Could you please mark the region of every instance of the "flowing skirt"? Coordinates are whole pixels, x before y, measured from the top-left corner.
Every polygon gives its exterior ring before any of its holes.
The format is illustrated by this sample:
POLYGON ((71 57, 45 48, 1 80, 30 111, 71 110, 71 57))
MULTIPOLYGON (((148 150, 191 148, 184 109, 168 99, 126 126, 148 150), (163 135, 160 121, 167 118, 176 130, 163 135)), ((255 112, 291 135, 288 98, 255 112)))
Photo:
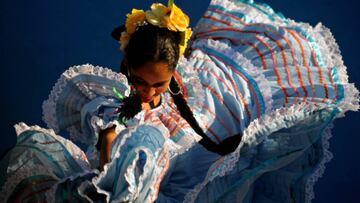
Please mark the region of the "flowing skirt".
POLYGON ((309 202, 313 197, 313 186, 324 170, 324 165, 331 157, 328 147, 333 120, 349 110, 355 111, 359 109, 358 91, 353 84, 348 83, 346 71, 337 45, 330 31, 320 23, 314 27, 288 19, 272 10, 268 5, 248 1, 212 0, 208 8, 194 29, 193 37, 185 58, 180 59, 177 69, 184 94, 195 117, 210 139, 218 143, 231 135, 242 133, 242 140, 234 152, 222 157, 206 150, 196 143, 181 151, 178 140, 168 138, 168 130, 145 121, 143 112, 139 114, 125 127, 117 122, 112 112, 120 104, 113 96, 113 88, 128 96, 129 88, 125 76, 100 67, 85 65, 72 67, 63 74, 44 105, 44 119, 50 130, 21 123, 16 126, 18 137, 17 145, 1 160, 0 168, 8 173, 2 175, 0 198, 8 202, 32 202, 37 201, 60 202, 251 202, 309 202), (95 146, 99 130, 106 128, 116 124, 117 137, 111 149, 111 160, 102 172, 97 170, 98 156, 95 146), (87 145, 86 151, 55 133, 68 128, 72 139, 80 140, 87 145))

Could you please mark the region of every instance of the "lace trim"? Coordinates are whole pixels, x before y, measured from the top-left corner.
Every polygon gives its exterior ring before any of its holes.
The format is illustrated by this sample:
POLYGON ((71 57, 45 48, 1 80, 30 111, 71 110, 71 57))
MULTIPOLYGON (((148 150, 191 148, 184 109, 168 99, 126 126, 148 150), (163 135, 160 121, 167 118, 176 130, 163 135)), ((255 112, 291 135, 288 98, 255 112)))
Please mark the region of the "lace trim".
POLYGON ((49 168, 39 165, 34 165, 36 166, 27 167, 23 167, 19 169, 13 174, 9 177, 7 179, 0 191, 0 199, 6 201, 10 196, 18 184, 23 180, 31 176, 38 175, 48 175, 52 177, 56 180, 58 180, 56 177, 49 168))
POLYGON ((98 141, 98 136, 100 131, 103 130, 104 130, 110 127, 115 126, 115 133, 118 134, 123 130, 126 128, 122 125, 116 120, 110 121, 112 122, 105 123, 104 120, 97 116, 92 116, 91 121, 91 125, 95 135, 96 139, 92 145, 88 147, 87 151, 86 152, 87 157, 91 164, 92 169, 93 168, 97 168, 99 163, 99 155, 100 153, 95 146, 95 145, 98 141))
POLYGON ((330 161, 333 157, 332 153, 329 150, 330 145, 329 140, 332 136, 331 129, 333 128, 333 124, 330 124, 324 131, 322 137, 322 144, 324 156, 322 160, 320 161, 319 165, 315 170, 314 172, 307 180, 305 188, 305 202, 309 202, 310 203, 313 198, 314 200, 315 195, 314 190, 314 186, 318 179, 322 177, 324 173, 326 167, 325 166, 326 163, 330 162, 330 161))
MULTIPOLYGON (((270 23, 278 25, 283 25, 287 23, 287 19, 280 13, 279 12, 275 12, 270 6, 264 3, 254 2, 254 0, 227 0, 235 4, 234 6, 238 9, 244 10, 243 12, 247 14, 250 13, 253 15, 248 18, 252 19, 256 19, 253 21, 256 23, 270 23), (251 11, 248 11, 250 7, 251 11), (237 4, 242 4, 240 5, 235 5, 237 4), (247 7, 246 9, 243 7, 247 7)), ((220 2, 221 5, 222 0, 212 0, 215 2, 220 2)))
POLYGON ((51 136, 56 137, 59 136, 55 134, 54 130, 50 129, 46 129, 42 128, 37 125, 31 126, 29 126, 23 122, 21 122, 19 123, 14 125, 14 126, 17 136, 19 136, 23 133, 27 131, 38 131, 43 133, 46 134, 53 135, 51 136))
MULTIPOLYGON (((107 123, 101 118, 95 115, 91 117, 91 126, 94 131, 95 137, 96 137, 96 141, 90 146, 89 147, 86 153, 91 163, 93 168, 97 168, 99 161, 99 154, 100 152, 96 149, 95 145, 98 141, 98 136, 100 131, 108 128, 112 126, 115 126, 115 132, 118 136, 119 135, 121 131, 125 130, 127 128, 133 128, 143 123, 144 123, 144 111, 141 111, 131 119, 128 120, 126 124, 127 127, 121 124, 116 120, 111 121, 107 123)), ((161 132, 164 133, 163 129, 161 132)))
MULTIPOLYGON (((69 80, 79 75, 84 74, 100 76, 113 80, 119 81, 120 83, 127 84, 127 78, 120 73, 116 73, 109 69, 98 66, 94 66, 90 64, 83 64, 85 65, 73 66, 71 67, 63 73, 56 83, 52 89, 50 94, 47 100, 43 102, 42 108, 43 110, 43 121, 47 124, 48 128, 52 128, 55 132, 59 132, 59 128, 57 119, 56 114, 56 104, 62 92, 67 85, 69 80)), ((95 96, 93 92, 87 87, 81 84, 79 88, 89 99, 93 99, 95 96)), ((80 136, 81 137, 75 128, 69 128, 70 135, 75 138, 80 136)), ((127 95, 129 92, 126 92, 127 95)))
MULTIPOLYGON (((140 192, 138 188, 142 188, 146 174, 144 173, 139 176, 139 182, 137 187, 133 185, 131 185, 131 174, 135 171, 137 160, 138 159, 134 159, 130 165, 127 169, 124 175, 125 179, 129 186, 127 189, 128 189, 129 194, 124 197, 120 199, 116 199, 119 201, 124 202, 134 201, 137 196, 138 198, 140 192)), ((148 149, 141 147, 135 151, 139 152, 141 150, 145 152, 149 157, 146 157, 150 160, 152 160, 155 158, 154 157, 148 149)), ((149 170, 149 167, 151 167, 149 162, 146 162, 144 166, 144 172, 149 170)), ((157 172, 158 171, 153 171, 153 173, 157 172)))
POLYGON ((84 152, 76 145, 71 141, 64 138, 60 136, 55 134, 54 130, 50 129, 45 129, 40 127, 36 125, 32 126, 28 126, 28 125, 22 122, 21 122, 13 126, 15 127, 17 136, 21 136, 22 133, 26 131, 36 131, 41 132, 45 134, 47 134, 51 136, 59 142, 64 145, 67 150, 68 148, 68 150, 74 159, 79 165, 82 169, 86 170, 90 170, 90 165, 86 156, 84 152))
MULTIPOLYGON (((115 154, 113 158, 111 158, 111 161, 105 164, 103 168, 103 170, 98 176, 93 178, 91 181, 92 185, 93 184, 96 189, 98 193, 103 194, 106 196, 106 202, 109 202, 111 194, 105 190, 104 190, 98 186, 98 184, 107 174, 109 169, 112 165, 116 164, 116 161, 113 161, 120 157, 120 150, 118 150, 115 154)), ((132 132, 136 131, 133 129, 127 129, 130 131, 126 134, 121 136, 121 140, 118 148, 119 148, 123 147, 126 141, 130 136, 131 138, 132 132)))
MULTIPOLYGON (((248 127, 244 130, 242 140, 237 149, 232 153, 224 157, 224 165, 219 171, 218 176, 221 177, 225 175, 234 168, 236 164, 240 157, 240 151, 245 145, 250 148, 260 143, 269 135, 273 132, 277 130, 286 126, 292 126, 296 122, 296 118, 303 115, 308 116, 313 112, 317 110, 322 109, 327 106, 319 104, 318 108, 310 104, 302 103, 301 104, 290 106, 292 107, 283 107, 263 116, 262 118, 256 119, 250 123, 248 127), (277 129, 273 129, 264 136, 264 126, 274 125, 275 122, 277 129), (286 123, 283 121, 286 120, 286 123), (259 135, 263 134, 262 136, 259 135)), ((203 182, 197 185, 190 191, 186 194, 184 202, 194 202, 200 191, 210 182, 217 176, 208 176, 203 182)))
MULTIPOLYGON (((115 126, 115 133, 118 134, 123 130, 125 129, 125 126, 120 124, 117 120, 114 120, 107 123, 101 118, 97 116, 92 116, 91 119, 91 125, 95 133, 95 135, 98 135, 102 129, 103 130, 107 129, 110 127, 115 126)), ((94 143, 97 143, 97 139, 96 142, 94 143)))
POLYGON ((346 110, 357 111, 360 109, 359 102, 359 92, 353 83, 348 83, 348 78, 347 69, 342 59, 341 52, 337 43, 333 35, 329 29, 320 23, 319 23, 313 28, 310 24, 306 23, 298 23, 292 20, 289 20, 289 25, 297 27, 300 27, 307 33, 316 41, 317 47, 321 50, 322 56, 325 60, 324 67, 335 67, 337 71, 340 78, 341 84, 345 89, 345 98, 338 107, 340 111, 339 117, 343 117, 346 110))
POLYGON ((177 70, 182 77, 182 81, 186 88, 188 96, 187 101, 188 105, 192 107, 193 107, 195 111, 200 111, 201 107, 204 102, 205 98, 205 93, 201 84, 198 74, 190 64, 188 60, 184 57, 179 58, 178 66, 177 70))
POLYGON ((185 135, 178 141, 175 143, 180 146, 178 147, 177 148, 177 154, 180 155, 188 151, 199 142, 202 138, 202 137, 198 135, 193 132, 184 129, 186 135, 185 135))
POLYGON ((195 46, 205 46, 210 48, 219 51, 225 55, 233 61, 237 62, 238 65, 244 68, 249 75, 255 80, 258 86, 258 88, 262 95, 263 99, 265 103, 265 113, 269 113, 272 109, 272 104, 273 102, 271 90, 271 86, 269 82, 261 71, 258 71, 262 69, 257 67, 250 61, 250 60, 246 58, 240 53, 233 50, 231 46, 223 42, 210 39, 206 39, 208 40, 198 40, 192 45, 195 46))

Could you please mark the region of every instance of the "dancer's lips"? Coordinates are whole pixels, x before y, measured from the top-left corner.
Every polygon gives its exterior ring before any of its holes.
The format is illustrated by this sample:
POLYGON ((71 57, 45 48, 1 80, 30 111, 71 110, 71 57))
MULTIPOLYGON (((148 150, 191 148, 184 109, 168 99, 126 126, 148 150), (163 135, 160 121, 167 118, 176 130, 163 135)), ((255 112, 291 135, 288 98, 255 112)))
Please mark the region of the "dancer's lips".
POLYGON ((153 97, 141 97, 141 99, 144 103, 148 103, 152 101, 153 99, 153 97))

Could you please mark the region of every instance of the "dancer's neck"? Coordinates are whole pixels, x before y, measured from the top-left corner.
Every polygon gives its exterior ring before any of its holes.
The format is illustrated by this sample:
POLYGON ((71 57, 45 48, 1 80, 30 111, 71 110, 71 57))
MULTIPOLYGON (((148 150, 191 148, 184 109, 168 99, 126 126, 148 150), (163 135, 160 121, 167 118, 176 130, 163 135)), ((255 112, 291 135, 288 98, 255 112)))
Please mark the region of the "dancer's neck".
POLYGON ((142 106, 144 110, 149 110, 153 109, 157 107, 161 104, 161 96, 159 95, 155 97, 151 102, 147 103, 142 103, 142 106))

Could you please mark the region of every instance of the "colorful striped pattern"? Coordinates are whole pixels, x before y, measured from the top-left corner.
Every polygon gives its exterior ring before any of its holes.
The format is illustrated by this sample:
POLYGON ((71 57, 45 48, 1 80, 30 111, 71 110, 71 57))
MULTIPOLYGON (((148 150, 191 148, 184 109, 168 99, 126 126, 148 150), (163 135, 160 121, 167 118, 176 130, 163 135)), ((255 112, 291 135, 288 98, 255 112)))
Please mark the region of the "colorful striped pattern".
MULTIPOLYGON (((320 103, 331 105, 340 103, 344 97, 344 88, 336 71, 337 67, 331 67, 326 64, 331 64, 326 57, 322 56, 319 46, 314 39, 299 26, 290 23, 280 14, 274 13, 272 9, 266 5, 253 3, 249 1, 236 1, 237 6, 229 6, 225 8, 224 4, 219 1, 213 1, 199 22, 194 32, 194 40, 192 46, 191 63, 199 74, 204 89, 209 97, 213 98, 213 104, 209 103, 206 105, 211 108, 205 111, 206 115, 216 118, 212 113, 218 111, 216 103, 221 103, 229 116, 229 122, 237 122, 238 128, 230 130, 223 125, 222 131, 235 133, 244 128, 254 119, 261 117, 269 107, 270 103, 264 100, 264 90, 259 87, 261 81, 257 81, 256 75, 249 73, 249 67, 243 66, 244 62, 229 56, 237 54, 250 61, 257 69, 259 73, 264 75, 271 90, 272 104, 271 109, 286 107, 303 102, 312 103, 316 106, 320 103), (229 99, 223 99, 224 94, 228 94, 235 98, 238 104, 245 113, 241 114, 232 103, 228 103, 229 99), (211 41, 206 40, 213 40, 219 43, 213 47, 211 41), (246 93, 246 89, 251 90, 246 93)), ((224 132, 216 132, 220 128, 215 127, 215 135, 220 133, 219 138, 224 139, 224 132)), ((215 120, 212 126, 221 126, 216 124, 225 117, 215 120)))
MULTIPOLYGON (((268 5, 254 3, 253 1, 240 0, 235 3, 228 1, 224 2, 213 0, 207 11, 199 22, 195 30, 192 48, 191 62, 198 73, 208 97, 219 100, 222 106, 210 105, 216 108, 226 109, 232 116, 234 112, 234 104, 228 104, 229 99, 223 99, 224 95, 229 94, 237 100, 237 104, 246 112, 240 121, 229 117, 228 122, 234 121, 245 124, 245 129, 251 120, 261 117, 268 108, 274 110, 283 107, 287 107, 304 102, 317 106, 323 104, 335 107, 344 99, 345 88, 338 72, 338 67, 334 67, 330 59, 324 56, 317 41, 298 24, 291 24, 280 14, 275 13, 268 5), (266 79, 266 85, 271 88, 271 94, 272 102, 264 101, 265 92, 261 85, 262 81, 257 80, 256 75, 250 73, 250 68, 243 65, 245 61, 240 61, 236 54, 251 62, 266 79), (249 92, 241 91, 247 88, 249 92), (249 113, 248 109, 256 113, 249 113), (219 75, 224 76, 220 80, 219 75), (233 91, 239 89, 240 91, 233 91)), ((227 165, 231 159, 222 158, 209 168, 207 178, 218 175, 223 167, 227 165)))

